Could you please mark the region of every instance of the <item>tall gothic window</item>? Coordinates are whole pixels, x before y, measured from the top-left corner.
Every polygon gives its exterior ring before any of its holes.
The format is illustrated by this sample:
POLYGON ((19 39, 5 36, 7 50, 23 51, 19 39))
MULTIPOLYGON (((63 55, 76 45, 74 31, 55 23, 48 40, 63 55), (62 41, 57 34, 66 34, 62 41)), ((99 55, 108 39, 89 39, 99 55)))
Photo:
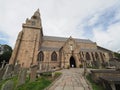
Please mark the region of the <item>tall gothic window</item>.
POLYGON ((95 54, 96 60, 100 59, 99 58, 98 53, 96 51, 95 54))
POLYGON ((104 63, 104 60, 103 55, 104 54, 100 53, 101 58, 103 63, 104 63))
POLYGON ((90 57, 89 53, 87 51, 86 56, 86 60, 91 60, 90 57))
POLYGON ((43 51, 40 51, 38 55, 38 59, 39 61, 43 61, 44 59, 44 55, 43 51))
POLYGON ((94 55, 95 54, 91 53, 92 55, 93 61, 95 61, 94 55))
POLYGON ((57 61, 57 53, 54 51, 51 55, 51 60, 53 61, 57 61))
POLYGON ((79 52, 80 58, 82 58, 81 52, 79 52))

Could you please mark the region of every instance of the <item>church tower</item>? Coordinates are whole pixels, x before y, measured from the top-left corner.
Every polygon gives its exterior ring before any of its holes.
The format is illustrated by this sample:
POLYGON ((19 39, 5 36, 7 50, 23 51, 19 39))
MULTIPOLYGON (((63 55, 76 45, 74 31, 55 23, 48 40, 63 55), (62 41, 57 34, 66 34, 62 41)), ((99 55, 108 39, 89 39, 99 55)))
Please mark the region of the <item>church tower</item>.
POLYGON ((9 64, 11 64, 15 65, 17 63, 21 64, 22 67, 26 67, 27 68, 31 66, 29 65, 33 65, 38 63, 37 62, 38 51, 40 47, 42 40, 43 33, 42 30, 41 18, 40 17, 39 9, 38 9, 31 18, 32 19, 26 19, 26 21, 22 26, 23 29, 22 30, 19 34, 17 39, 16 42, 11 58, 9 62, 9 64))

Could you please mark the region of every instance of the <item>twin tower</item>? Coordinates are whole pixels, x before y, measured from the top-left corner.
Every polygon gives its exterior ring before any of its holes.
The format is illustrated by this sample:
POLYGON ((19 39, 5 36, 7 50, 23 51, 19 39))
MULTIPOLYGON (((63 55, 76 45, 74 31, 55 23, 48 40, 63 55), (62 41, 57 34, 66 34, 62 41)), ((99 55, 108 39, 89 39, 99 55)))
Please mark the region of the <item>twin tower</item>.
POLYGON ((39 52, 40 45, 42 41, 42 37, 43 35, 41 21, 39 10, 40 9, 38 9, 31 18, 32 19, 26 19, 26 22, 22 25, 23 29, 22 30, 19 34, 17 39, 16 42, 12 55, 10 59, 9 64, 13 64, 14 65, 18 63, 21 64, 21 67, 30 67, 30 65, 38 64, 37 63, 37 57, 39 56, 37 56, 39 52))

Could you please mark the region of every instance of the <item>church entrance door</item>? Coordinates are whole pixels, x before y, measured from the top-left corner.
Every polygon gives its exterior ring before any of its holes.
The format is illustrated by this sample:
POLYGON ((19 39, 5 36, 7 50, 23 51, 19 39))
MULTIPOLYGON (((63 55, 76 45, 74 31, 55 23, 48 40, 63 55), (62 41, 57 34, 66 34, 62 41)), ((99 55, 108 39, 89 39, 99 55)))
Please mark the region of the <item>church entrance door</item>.
POLYGON ((70 67, 74 67, 72 68, 76 67, 76 63, 74 57, 72 55, 70 58, 70 67))

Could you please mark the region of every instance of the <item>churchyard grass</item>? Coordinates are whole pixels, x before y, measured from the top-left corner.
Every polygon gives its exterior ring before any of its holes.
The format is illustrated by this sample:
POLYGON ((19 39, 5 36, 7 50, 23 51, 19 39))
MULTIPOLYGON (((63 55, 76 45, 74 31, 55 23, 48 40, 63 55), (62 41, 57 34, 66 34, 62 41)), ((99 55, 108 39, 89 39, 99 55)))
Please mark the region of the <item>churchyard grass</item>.
POLYGON ((89 82, 91 83, 92 87, 93 90, 105 90, 102 85, 96 83, 92 80, 90 75, 87 75, 86 77, 89 82))
POLYGON ((11 80, 14 82, 14 88, 16 86, 17 82, 17 76, 14 76, 14 77, 4 80, 0 81, 0 90, 1 90, 2 86, 6 81, 11 80))
POLYGON ((57 78, 62 74, 59 72, 55 72, 55 78, 51 78, 51 74, 52 76, 51 72, 45 72, 47 73, 43 73, 40 78, 39 77, 36 81, 32 82, 29 82, 28 78, 26 82, 26 83, 16 88, 15 90, 42 90, 47 87, 57 78))
POLYGON ((50 85, 52 81, 47 78, 49 77, 45 78, 47 77, 40 77, 42 78, 38 78, 36 81, 32 82, 28 82, 20 86, 19 86, 14 90, 42 90, 46 87, 50 85))
POLYGON ((52 75, 49 71, 49 73, 45 73, 35 80, 36 81, 30 82, 30 78, 28 76, 26 79, 25 84, 18 86, 17 87, 18 80, 18 76, 15 76, 15 77, 0 81, 0 90, 1 90, 2 85, 9 80, 12 80, 14 83, 14 90, 42 90, 47 87, 57 78, 62 74, 59 72, 55 72, 55 78, 51 78, 51 74, 52 75))

